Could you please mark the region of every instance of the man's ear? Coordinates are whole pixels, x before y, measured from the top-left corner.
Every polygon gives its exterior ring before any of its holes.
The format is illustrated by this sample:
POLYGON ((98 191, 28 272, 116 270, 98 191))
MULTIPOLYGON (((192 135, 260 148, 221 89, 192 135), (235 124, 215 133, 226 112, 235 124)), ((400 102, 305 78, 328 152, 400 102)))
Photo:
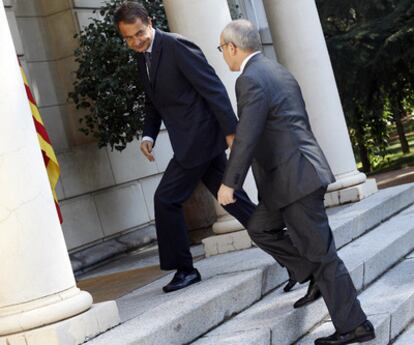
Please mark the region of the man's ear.
POLYGON ((234 45, 235 44, 231 42, 228 44, 230 48, 230 53, 232 56, 236 55, 237 51, 237 47, 234 45))

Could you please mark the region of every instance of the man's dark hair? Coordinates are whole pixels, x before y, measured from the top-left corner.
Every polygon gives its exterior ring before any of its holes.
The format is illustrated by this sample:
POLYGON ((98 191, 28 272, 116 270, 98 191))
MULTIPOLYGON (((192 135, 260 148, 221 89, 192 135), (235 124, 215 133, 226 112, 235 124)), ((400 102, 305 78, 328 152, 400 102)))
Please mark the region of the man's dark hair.
POLYGON ((139 3, 132 1, 126 1, 117 8, 114 14, 113 20, 116 27, 119 28, 119 24, 121 21, 129 24, 133 24, 139 18, 146 26, 149 22, 149 16, 148 12, 144 6, 139 3))

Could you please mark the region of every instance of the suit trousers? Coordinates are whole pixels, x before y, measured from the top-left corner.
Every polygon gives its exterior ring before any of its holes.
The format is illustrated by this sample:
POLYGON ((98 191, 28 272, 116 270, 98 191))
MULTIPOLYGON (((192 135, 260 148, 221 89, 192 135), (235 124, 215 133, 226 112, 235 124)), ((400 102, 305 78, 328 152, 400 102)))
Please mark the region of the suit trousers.
MULTIPOLYGON (((190 244, 187 227, 185 223, 182 207, 183 202, 189 198, 197 186, 200 181, 202 181, 215 198, 222 181, 225 167, 227 160, 224 152, 211 160, 191 169, 185 169, 177 162, 175 158, 172 158, 162 178, 154 196, 155 221, 159 250, 160 266, 162 270, 184 269, 192 267, 193 261, 189 248, 190 244)), ((235 191, 236 202, 223 208, 235 217, 244 227, 247 227, 248 222, 255 208, 255 206, 244 191, 245 190, 235 191)))
POLYGON ((269 211, 263 203, 259 204, 251 218, 248 227, 249 235, 258 246, 276 259, 279 263, 287 268, 295 280, 303 283, 313 277, 321 292, 336 330, 341 333, 348 332, 354 329, 366 320, 366 316, 361 307, 357 296, 357 292, 347 269, 337 254, 332 232, 329 225, 324 205, 324 195, 327 189, 324 187, 277 211, 269 211), (284 236, 280 236, 282 230, 286 225, 287 229, 284 236))

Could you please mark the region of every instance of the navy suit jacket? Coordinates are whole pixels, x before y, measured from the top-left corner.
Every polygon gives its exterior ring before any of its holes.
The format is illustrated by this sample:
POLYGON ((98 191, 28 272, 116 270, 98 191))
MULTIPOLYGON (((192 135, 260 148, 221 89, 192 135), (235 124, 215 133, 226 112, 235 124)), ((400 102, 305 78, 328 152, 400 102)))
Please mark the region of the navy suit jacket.
POLYGON ((225 135, 234 134, 237 123, 237 119, 233 111, 226 89, 206 59, 199 47, 182 36, 157 30, 155 36, 151 56, 151 75, 148 79, 144 55, 139 53, 138 60, 139 71, 146 95, 146 116, 144 122, 143 136, 151 136, 155 141, 160 129, 161 121, 163 121, 168 132, 176 160, 185 168, 191 168, 209 161, 221 153, 226 149, 225 135))

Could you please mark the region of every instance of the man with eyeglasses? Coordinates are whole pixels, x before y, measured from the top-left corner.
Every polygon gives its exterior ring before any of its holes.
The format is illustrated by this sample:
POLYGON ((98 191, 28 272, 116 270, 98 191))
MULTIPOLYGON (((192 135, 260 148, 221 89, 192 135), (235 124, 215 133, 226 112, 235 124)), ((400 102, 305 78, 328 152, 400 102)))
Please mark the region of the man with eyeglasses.
POLYGON ((242 71, 236 82, 236 87, 239 121, 229 160, 218 195, 219 202, 223 205, 230 205, 234 200, 233 194, 243 182, 248 170, 251 165, 261 200, 249 222, 247 230, 257 245, 285 266, 298 282, 310 281, 307 294, 294 304, 295 308, 302 307, 322 295, 329 312, 336 331, 332 335, 315 339, 315 345, 343 345, 369 341, 375 338, 375 329, 361 307, 356 290, 346 266, 338 256, 332 232, 330 228, 324 205, 324 196, 328 186, 335 178, 323 153, 313 134, 299 84, 290 72, 277 62, 266 58, 261 52, 262 47, 259 32, 252 23, 246 20, 237 20, 228 24, 221 33, 220 46, 223 51, 223 57, 231 71, 242 71))
MULTIPOLYGON (((141 145, 141 151, 149 161, 154 161, 153 149, 162 121, 167 129, 174 153, 163 176, 154 196, 155 221, 159 248, 160 266, 162 270, 177 270, 176 274, 170 283, 163 287, 164 292, 169 292, 184 288, 201 280, 200 274, 193 266, 193 262, 189 247, 189 238, 182 210, 182 203, 189 198, 201 180, 215 197, 223 177, 226 161, 225 149, 232 144, 237 121, 225 88, 197 45, 180 35, 163 32, 154 28, 145 8, 136 2, 129 1, 122 4, 114 13, 114 22, 119 32, 129 47, 138 53, 138 65, 146 96, 146 114, 141 145)), ((224 208, 246 227, 255 206, 241 188, 235 195, 237 202, 224 208)))

